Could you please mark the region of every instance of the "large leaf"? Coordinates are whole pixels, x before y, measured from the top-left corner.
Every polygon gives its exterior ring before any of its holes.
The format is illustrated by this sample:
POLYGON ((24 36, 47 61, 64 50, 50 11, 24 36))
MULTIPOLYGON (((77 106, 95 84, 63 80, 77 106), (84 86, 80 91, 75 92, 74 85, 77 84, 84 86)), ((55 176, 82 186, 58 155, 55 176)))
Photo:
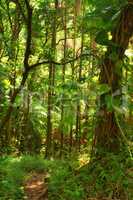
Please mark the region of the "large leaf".
POLYGON ((97 34, 95 39, 96 43, 100 44, 101 45, 108 45, 110 41, 109 42, 108 35, 107 31, 103 30, 100 30, 97 34))
POLYGON ((98 91, 99 95, 101 95, 109 92, 110 91, 110 87, 106 84, 100 84, 98 91))

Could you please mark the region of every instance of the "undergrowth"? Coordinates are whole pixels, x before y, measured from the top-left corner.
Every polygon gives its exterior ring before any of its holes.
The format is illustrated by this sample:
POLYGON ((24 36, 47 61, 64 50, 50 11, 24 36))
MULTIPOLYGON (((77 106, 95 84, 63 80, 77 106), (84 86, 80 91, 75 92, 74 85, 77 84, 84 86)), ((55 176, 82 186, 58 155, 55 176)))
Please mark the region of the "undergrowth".
POLYGON ((80 164, 76 161, 66 160, 67 161, 59 160, 45 160, 41 157, 37 156, 23 156, 19 158, 8 157, 0 158, 0 200, 21 200, 25 199, 24 189, 23 185, 28 176, 34 172, 45 172, 49 174, 48 183, 49 200, 85 200, 89 197, 98 197, 103 196, 111 198, 116 198, 124 200, 128 199, 129 200, 133 200, 133 187, 132 183, 133 181, 132 160, 128 158, 123 157, 120 155, 106 154, 108 155, 100 160, 94 160, 88 163, 80 168, 80 164))

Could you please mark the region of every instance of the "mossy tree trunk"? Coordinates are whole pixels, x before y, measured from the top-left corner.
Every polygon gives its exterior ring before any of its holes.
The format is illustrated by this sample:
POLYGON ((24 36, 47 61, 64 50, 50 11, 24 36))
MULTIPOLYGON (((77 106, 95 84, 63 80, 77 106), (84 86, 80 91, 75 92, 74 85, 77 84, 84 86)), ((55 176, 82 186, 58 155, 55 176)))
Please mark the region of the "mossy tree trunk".
POLYGON ((102 152, 110 151, 111 152, 117 153, 120 151, 121 141, 120 139, 121 137, 120 131, 116 121, 114 109, 110 110, 107 107, 107 96, 111 98, 112 98, 113 102, 117 101, 117 103, 119 99, 119 106, 120 104, 120 99, 121 93, 120 95, 121 88, 120 84, 122 76, 121 70, 119 70, 122 64, 123 58, 124 58, 125 50, 127 49, 129 42, 129 40, 133 34, 133 3, 129 2, 121 11, 119 18, 117 22, 116 26, 112 32, 112 39, 110 42, 110 46, 109 44, 103 60, 102 65, 100 76, 100 84, 107 84, 110 88, 110 92, 100 96, 100 108, 97 116, 98 120, 97 125, 95 130, 94 145, 94 149, 99 151, 102 150, 102 152))

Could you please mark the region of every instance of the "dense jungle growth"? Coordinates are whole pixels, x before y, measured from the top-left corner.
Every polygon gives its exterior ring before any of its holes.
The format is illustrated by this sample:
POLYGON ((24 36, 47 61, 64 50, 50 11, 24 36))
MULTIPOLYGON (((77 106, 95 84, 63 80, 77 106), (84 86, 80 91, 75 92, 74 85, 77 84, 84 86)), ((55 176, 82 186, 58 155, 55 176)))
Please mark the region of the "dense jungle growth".
POLYGON ((133 200, 133 0, 11 0, 1 0, 0 3, 0 200, 22 200, 26 199, 31 200, 133 200))

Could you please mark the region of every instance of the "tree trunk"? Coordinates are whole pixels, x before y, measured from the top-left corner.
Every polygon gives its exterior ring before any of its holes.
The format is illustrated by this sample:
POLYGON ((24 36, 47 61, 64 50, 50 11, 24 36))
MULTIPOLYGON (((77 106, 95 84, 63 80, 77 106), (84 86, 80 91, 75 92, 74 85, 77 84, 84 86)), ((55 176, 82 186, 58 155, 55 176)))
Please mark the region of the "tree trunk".
MULTIPOLYGON (((60 133, 61 131, 61 135, 60 150, 60 156, 61 158, 63 153, 64 133, 64 124, 63 126, 64 122, 64 102, 65 104, 64 99, 64 90, 63 93, 61 103, 61 129, 60 133)), ((64 22, 64 59, 63 57, 64 62, 66 62, 67 44, 67 8, 66 1, 65 1, 64 16, 63 20, 64 20, 63 24, 64 22)), ((62 71, 62 85, 66 84, 65 83, 65 78, 66 64, 63 64, 62 71)))
POLYGON ((121 90, 120 84, 122 76, 122 75, 119 69, 122 63, 122 61, 124 57, 125 50, 127 49, 129 41, 133 33, 133 3, 128 3, 122 10, 118 21, 115 28, 112 32, 112 40, 110 44, 107 49, 107 51, 103 60, 102 67, 100 75, 100 84, 107 84, 110 88, 110 93, 102 95, 101 94, 100 101, 100 108, 98 114, 98 123, 95 130, 95 135, 94 142, 95 150, 101 151, 103 152, 108 151, 112 152, 117 153, 119 152, 121 143, 120 139, 121 137, 118 125, 117 124, 115 117, 115 113, 114 109, 113 109, 109 111, 107 107, 106 100, 107 96, 109 96, 115 100, 120 100, 120 96, 115 96, 116 92, 122 91, 121 90))
MULTIPOLYGON (((48 101, 47 118, 47 129, 46 144, 46 148, 45 157, 48 158, 51 156, 52 150, 52 102, 53 104, 52 99, 53 94, 54 96, 54 89, 55 73, 55 64, 51 62, 49 68, 49 80, 48 97, 48 101)), ((56 34, 57 18, 57 12, 58 4, 58 0, 55 0, 55 13, 53 17, 54 17, 52 23, 52 35, 51 48, 52 58, 54 57, 55 59, 56 47, 56 34)))
POLYGON ((26 0, 25 1, 27 14, 26 29, 27 33, 26 44, 24 55, 24 62, 23 60, 24 67, 24 71, 22 75, 22 78, 18 87, 14 90, 12 95, 10 96, 10 100, 9 105, 4 116, 3 117, 0 124, 0 139, 2 138, 2 134, 4 129, 5 129, 7 124, 9 121, 13 110, 13 106, 15 102, 17 96, 20 92, 24 86, 29 74, 30 69, 29 66, 29 59, 31 52, 31 45, 32 29, 32 9, 28 1, 26 0))

